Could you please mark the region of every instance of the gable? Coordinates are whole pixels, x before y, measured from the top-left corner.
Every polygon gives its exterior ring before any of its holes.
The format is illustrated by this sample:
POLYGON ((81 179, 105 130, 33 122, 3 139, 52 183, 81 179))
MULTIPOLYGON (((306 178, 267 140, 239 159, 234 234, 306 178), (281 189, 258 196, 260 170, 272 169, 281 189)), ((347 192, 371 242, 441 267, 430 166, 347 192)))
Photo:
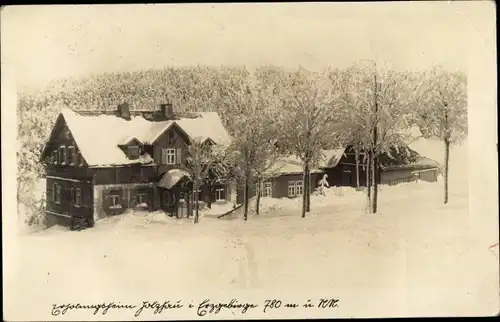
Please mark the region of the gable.
POLYGON ((73 146, 76 153, 80 153, 80 163, 86 164, 87 163, 84 157, 81 153, 77 143, 63 115, 61 113, 57 118, 55 123, 51 131, 49 138, 42 151, 40 159, 42 162, 47 159, 54 150, 62 146, 67 146, 65 147, 73 146))
POLYGON ((154 145, 165 146, 174 146, 178 147, 190 144, 190 138, 184 130, 180 126, 175 123, 173 123, 154 141, 154 145))
POLYGON ((57 144, 56 139, 56 138, 63 127, 67 127, 67 125, 62 114, 59 114, 53 126, 48 140, 44 146, 41 155, 41 159, 45 159, 47 156, 50 150, 57 144))

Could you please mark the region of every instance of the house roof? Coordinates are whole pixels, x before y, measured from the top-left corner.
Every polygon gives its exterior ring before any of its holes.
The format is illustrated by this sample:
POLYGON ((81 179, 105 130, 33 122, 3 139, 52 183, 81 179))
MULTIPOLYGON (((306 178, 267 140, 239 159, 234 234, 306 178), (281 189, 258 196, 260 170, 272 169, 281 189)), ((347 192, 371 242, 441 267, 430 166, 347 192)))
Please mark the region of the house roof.
POLYGON ((416 170, 421 169, 429 169, 440 168, 441 166, 438 162, 432 159, 424 157, 419 157, 417 161, 411 163, 405 164, 392 165, 386 166, 382 166, 382 170, 387 171, 397 170, 404 169, 416 170))
POLYGON ((151 157, 147 157, 137 160, 129 160, 119 146, 133 139, 146 143, 152 143, 171 126, 175 123, 192 138, 201 137, 203 141, 209 138, 219 144, 229 143, 231 138, 222 123, 217 113, 213 112, 199 113, 199 117, 195 118, 155 122, 147 120, 141 116, 134 116, 128 121, 113 115, 81 115, 67 108, 63 108, 61 112, 69 128, 82 155, 90 166, 102 166, 123 165, 137 163, 149 163, 153 161, 151 157))
MULTIPOLYGON (((269 172, 277 175, 296 174, 303 173, 303 165, 301 160, 295 156, 291 156, 283 157, 277 160, 277 162, 270 168, 269 172)), ((323 171, 319 169, 311 169, 311 173, 322 173, 323 171)))
POLYGON ((346 148, 340 148, 338 149, 322 150, 322 158, 320 161, 320 167, 323 168, 332 168, 337 166, 340 160, 344 154, 346 150, 346 148))

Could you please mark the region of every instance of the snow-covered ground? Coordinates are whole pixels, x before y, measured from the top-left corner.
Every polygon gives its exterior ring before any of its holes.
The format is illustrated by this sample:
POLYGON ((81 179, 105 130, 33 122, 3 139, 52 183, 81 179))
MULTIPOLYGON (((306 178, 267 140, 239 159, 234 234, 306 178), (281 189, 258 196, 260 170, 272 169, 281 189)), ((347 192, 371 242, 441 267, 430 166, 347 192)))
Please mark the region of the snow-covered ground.
MULTIPOLYGON (((9 289, 9 296, 4 298, 5 319, 50 319, 51 303, 117 301, 125 302, 171 298, 179 294, 195 294, 202 297, 218 294, 236 297, 244 291, 286 295, 302 292, 304 298, 319 294, 341 298, 343 305, 334 316, 391 316, 424 315, 428 316, 493 314, 498 306, 498 246, 489 247, 498 242, 491 234, 476 234, 470 223, 475 220, 469 213, 468 190, 464 158, 454 163, 452 154, 449 205, 442 205, 442 182, 430 183, 422 182, 380 187, 379 214, 366 214, 364 192, 348 188, 327 190, 327 196, 311 196, 312 209, 305 219, 300 218, 300 200, 262 198, 261 215, 251 214, 248 220, 219 220, 212 216, 202 216, 199 224, 194 225, 191 220, 177 220, 160 213, 131 213, 99 221, 94 228, 79 232, 71 232, 59 227, 20 236, 17 246, 17 261, 9 263, 10 274, 4 274, 4 287, 9 289)), ((229 205, 216 205, 210 212, 230 210, 229 205)), ((103 319, 107 317, 86 315, 81 319, 103 319)), ((59 317, 65 321, 79 316, 75 314, 59 317)))

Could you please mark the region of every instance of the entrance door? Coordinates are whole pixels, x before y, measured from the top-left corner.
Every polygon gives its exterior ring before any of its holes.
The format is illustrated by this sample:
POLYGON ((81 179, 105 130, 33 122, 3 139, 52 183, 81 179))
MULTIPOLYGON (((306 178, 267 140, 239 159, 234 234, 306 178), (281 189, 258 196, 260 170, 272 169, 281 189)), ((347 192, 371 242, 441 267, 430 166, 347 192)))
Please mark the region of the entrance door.
POLYGON ((176 202, 175 194, 173 191, 164 189, 162 192, 161 197, 161 206, 162 210, 173 215, 175 215, 175 200, 176 202))
POLYGON ((350 170, 344 170, 342 173, 342 186, 351 186, 352 182, 352 175, 350 170))
POLYGON ((188 197, 189 199, 189 191, 179 191, 178 194, 179 194, 178 205, 178 216, 179 218, 183 218, 188 217, 189 213, 188 210, 189 202, 188 197))

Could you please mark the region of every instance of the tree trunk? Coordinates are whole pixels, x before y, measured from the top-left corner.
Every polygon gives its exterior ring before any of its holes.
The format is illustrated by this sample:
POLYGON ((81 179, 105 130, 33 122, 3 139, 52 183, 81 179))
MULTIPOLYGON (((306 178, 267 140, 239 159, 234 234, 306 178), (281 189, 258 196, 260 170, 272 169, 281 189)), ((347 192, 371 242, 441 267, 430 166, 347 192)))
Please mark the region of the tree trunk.
POLYGON ((366 178, 367 198, 367 211, 370 212, 371 212, 371 191, 370 172, 370 162, 371 156, 370 151, 367 151, 366 154, 366 163, 365 170, 366 178))
POLYGON ((359 190, 360 184, 359 167, 360 166, 359 157, 359 149, 356 145, 355 149, 355 153, 356 171, 356 188, 358 188, 359 190))
POLYGON ((208 188, 208 193, 209 193, 207 201, 207 205, 208 209, 211 209, 212 200, 211 198, 213 194, 213 187, 211 183, 208 188))
POLYGON ((198 195, 197 191, 198 189, 198 185, 196 181, 193 182, 194 200, 195 211, 194 222, 195 224, 199 222, 199 210, 198 199, 198 195))
MULTIPOLYGON (((305 218, 306 208, 307 200, 306 195, 304 192, 302 195, 302 213, 301 217, 304 218, 305 218)), ((303 177, 303 188, 306 184, 307 178, 307 164, 304 168, 303 177)))
POLYGON ((449 140, 445 138, 444 142, 445 146, 445 159, 444 178, 444 204, 448 204, 448 194, 449 166, 449 156, 450 144, 449 140))
POLYGON ((244 187, 244 220, 247 221, 248 213, 249 195, 249 183, 248 174, 245 178, 244 187))
POLYGON ((311 171, 309 168, 309 166, 307 166, 307 179, 305 183, 306 185, 304 191, 302 191, 306 196, 306 212, 311 212, 311 171))
POLYGON ((373 159, 373 171, 372 169, 373 175, 373 184, 374 190, 373 188, 373 193, 372 204, 373 202, 372 211, 373 213, 377 213, 378 197, 378 160, 376 156, 374 156, 373 159))
POLYGON ((378 146, 378 135, 377 131, 378 127, 378 90, 377 71, 375 67, 374 80, 374 108, 373 115, 376 121, 372 126, 372 146, 370 152, 372 180, 371 184, 373 188, 373 195, 371 196, 372 200, 370 212, 375 214, 376 210, 376 200, 378 192, 377 193, 376 160, 377 156, 375 151, 378 146))
POLYGON ((257 193, 256 200, 256 214, 259 215, 260 202, 261 194, 261 181, 260 178, 257 182, 257 188, 256 195, 257 193))

